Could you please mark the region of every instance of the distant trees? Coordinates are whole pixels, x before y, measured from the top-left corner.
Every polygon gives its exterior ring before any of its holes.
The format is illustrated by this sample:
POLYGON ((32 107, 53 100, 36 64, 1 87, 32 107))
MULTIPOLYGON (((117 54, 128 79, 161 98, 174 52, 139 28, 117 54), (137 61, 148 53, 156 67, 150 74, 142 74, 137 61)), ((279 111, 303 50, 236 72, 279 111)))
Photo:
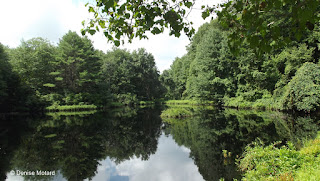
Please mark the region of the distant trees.
POLYGON ((161 84, 159 80, 159 74, 156 67, 153 56, 144 49, 139 49, 131 53, 126 50, 117 49, 113 49, 112 51, 107 52, 102 61, 102 77, 106 83, 107 82, 110 87, 112 94, 116 95, 125 102, 139 100, 153 100, 162 96, 163 89, 161 84))
POLYGON ((62 37, 57 46, 52 45, 48 40, 41 38, 34 38, 27 41, 22 41, 21 45, 13 50, 0 45, 0 94, 2 107, 8 107, 15 105, 34 105, 29 107, 40 109, 47 105, 94 104, 100 106, 106 106, 112 101, 128 104, 140 100, 153 100, 162 97, 163 89, 159 80, 159 74, 155 64, 154 57, 143 49, 139 49, 131 53, 126 50, 116 49, 111 50, 106 54, 100 51, 95 50, 91 41, 86 37, 81 37, 76 33, 70 31, 62 37), (24 101, 17 99, 21 95, 24 101))

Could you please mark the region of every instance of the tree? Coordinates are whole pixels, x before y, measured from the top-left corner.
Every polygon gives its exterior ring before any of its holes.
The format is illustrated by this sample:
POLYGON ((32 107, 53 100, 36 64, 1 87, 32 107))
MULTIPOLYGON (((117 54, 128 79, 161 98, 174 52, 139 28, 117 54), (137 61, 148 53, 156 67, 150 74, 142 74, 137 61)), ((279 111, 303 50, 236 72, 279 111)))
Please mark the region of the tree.
POLYGON ((222 10, 217 13, 220 21, 224 27, 229 27, 232 33, 229 36, 229 45, 235 50, 245 41, 249 42, 251 48, 255 49, 256 53, 260 55, 265 52, 269 52, 273 48, 282 47, 296 40, 300 40, 306 32, 312 31, 318 23, 320 19, 319 13, 320 11, 320 1, 316 0, 300 1, 302 0, 276 0, 272 1, 258 0, 251 0, 247 1, 237 0, 230 1, 222 5, 222 10))
POLYGON ((137 95, 140 100, 153 100, 156 98, 160 98, 162 95, 162 91, 163 89, 159 79, 159 73, 156 66, 155 61, 155 60, 152 54, 147 52, 144 48, 141 48, 136 51, 132 51, 133 63, 133 70, 132 74, 134 75, 131 83, 135 85, 135 90, 137 95))
MULTIPOLYGON (((269 51, 274 47, 282 46, 292 41, 292 37, 299 39, 306 32, 312 30, 320 19, 319 13, 320 7, 320 1, 316 0, 309 0, 305 1, 299 0, 275 0, 271 1, 261 0, 235 0, 228 1, 217 6, 202 5, 202 18, 206 18, 215 12, 218 16, 220 21, 223 25, 233 30, 229 37, 230 38, 229 45, 235 49, 244 41, 248 41, 252 48, 259 47, 256 53, 261 55, 261 52, 269 51), (283 24, 288 30, 288 32, 282 32, 283 24)), ((100 0, 96 0, 96 4, 88 6, 88 11, 94 14, 94 18, 87 23, 83 22, 85 27, 82 31, 83 34, 88 33, 93 34, 101 28, 109 41, 113 41, 116 46, 120 46, 120 41, 125 35, 131 41, 134 37, 147 38, 146 34, 147 30, 154 34, 158 34, 163 32, 165 27, 170 29, 170 34, 179 37, 183 30, 190 38, 196 31, 192 28, 192 22, 188 22, 187 18, 195 3, 195 0, 173 0, 170 4, 167 0, 151 1, 147 1, 143 0, 135 1, 128 0, 120 2, 119 0, 110 0, 104 1, 100 0)))
POLYGON ((15 106, 14 100, 13 93, 16 92, 15 90, 19 84, 19 80, 17 76, 13 73, 11 65, 9 63, 9 59, 8 55, 5 51, 4 45, 0 44, 0 110, 3 111, 11 111, 13 107, 14 104, 15 106))
POLYGON ((27 41, 22 41, 19 47, 11 51, 11 59, 10 61, 13 67, 13 70, 19 75, 21 80, 31 88, 43 95, 49 93, 50 88, 43 86, 53 81, 53 79, 49 76, 50 72, 54 71, 54 65, 56 53, 56 49, 48 40, 41 38, 34 38, 27 41))
POLYGON ((82 34, 88 33, 93 34, 97 31, 103 30, 105 36, 117 46, 120 46, 120 41, 125 35, 130 41, 137 36, 140 39, 147 38, 146 34, 147 30, 153 34, 159 34, 164 32, 164 28, 170 28, 170 34, 179 37, 182 31, 190 38, 194 33, 196 31, 191 27, 192 23, 187 20, 188 12, 194 4, 196 0, 174 0, 170 2, 165 0, 151 1, 140 0, 136 1, 128 0, 125 1, 113 0, 104 1, 100 0, 96 0, 96 5, 88 5, 88 11, 94 14, 94 18, 87 22, 82 22, 86 27, 82 30, 82 34))
POLYGON ((283 103, 286 108, 295 110, 308 112, 318 110, 320 103, 320 66, 317 64, 306 62, 298 69, 295 75, 289 83, 286 91, 284 97, 284 101, 283 103))
POLYGON ((188 97, 200 99, 205 100, 209 100, 220 101, 226 95, 233 95, 235 91, 235 86, 234 75, 237 71, 237 63, 234 61, 235 57, 233 57, 228 47, 227 42, 227 32, 221 28, 221 27, 215 20, 209 24, 203 25, 209 27, 206 32, 202 36, 201 41, 197 44, 196 49, 196 53, 195 58, 192 62, 190 66, 189 75, 187 83, 187 91, 188 97))
POLYGON ((106 54, 103 59, 102 70, 102 75, 105 81, 110 85, 111 91, 121 102, 126 102, 125 99, 129 99, 136 100, 134 99, 145 100, 153 100, 157 98, 161 97, 162 92, 162 88, 159 79, 159 74, 157 69, 155 65, 154 57, 144 49, 139 49, 130 53, 129 51, 120 49, 114 49, 106 54))
POLYGON ((57 61, 54 63, 56 67, 55 71, 50 74, 55 77, 55 83, 56 91, 62 95, 66 104, 72 104, 82 102, 90 102, 90 93, 94 93, 96 89, 98 77, 99 70, 101 65, 98 57, 94 49, 91 41, 86 37, 81 37, 75 32, 70 31, 64 35, 60 41, 58 46, 58 50, 57 61))

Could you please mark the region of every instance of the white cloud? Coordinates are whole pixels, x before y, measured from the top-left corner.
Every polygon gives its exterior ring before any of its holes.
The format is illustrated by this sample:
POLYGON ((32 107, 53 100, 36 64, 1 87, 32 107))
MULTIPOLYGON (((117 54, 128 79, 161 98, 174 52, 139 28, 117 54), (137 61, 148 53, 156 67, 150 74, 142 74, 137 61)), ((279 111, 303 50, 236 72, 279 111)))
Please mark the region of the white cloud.
MULTIPOLYGON (((34 37, 41 37, 49 39, 52 42, 57 43, 62 36, 70 30, 78 32, 80 35, 80 30, 82 27, 81 22, 89 18, 90 16, 87 9, 84 5, 87 0, 19 0, 11 1, 7 0, 1 2, 0 10, 1 24, 2 28, 0 36, 0 42, 11 47, 17 47, 20 43, 21 39, 27 40, 34 37)), ((121 47, 133 50, 142 47, 154 55, 158 69, 162 71, 169 68, 175 57, 180 57, 186 53, 185 47, 189 44, 188 38, 183 34, 179 39, 168 35, 168 30, 164 34, 158 35, 150 35, 148 40, 136 40, 131 44, 126 44, 121 47)), ((195 8, 189 16, 190 21, 193 21, 196 29, 205 22, 201 17, 201 4, 207 3, 214 4, 222 0, 198 0, 195 8)), ((105 51, 111 49, 112 46, 102 34, 97 34, 93 36, 87 35, 94 43, 95 48, 105 51)))

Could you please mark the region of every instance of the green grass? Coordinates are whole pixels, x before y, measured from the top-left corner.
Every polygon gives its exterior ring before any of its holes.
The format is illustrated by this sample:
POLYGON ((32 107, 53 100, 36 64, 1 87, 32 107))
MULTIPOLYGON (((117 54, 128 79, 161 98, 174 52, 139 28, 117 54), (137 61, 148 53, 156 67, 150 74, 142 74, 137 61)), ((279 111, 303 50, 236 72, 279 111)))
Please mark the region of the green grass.
POLYGON ((279 147, 275 144, 266 146, 260 143, 255 143, 251 146, 247 146, 242 158, 240 159, 239 166, 240 170, 244 172, 244 176, 243 180, 297 180, 301 181, 308 180, 317 180, 320 176, 320 132, 318 132, 318 137, 312 140, 305 142, 303 149, 298 150, 290 143, 286 146, 279 147))
POLYGON ((227 98, 229 97, 224 98, 224 107, 236 108, 241 109, 247 109, 266 110, 283 110, 283 107, 280 102, 275 100, 272 98, 265 98, 259 99, 253 102, 244 100, 242 96, 238 96, 238 97, 227 98))
POLYGON ((193 116, 194 114, 190 109, 184 108, 169 108, 167 109, 163 111, 162 110, 161 117, 164 118, 180 118, 193 116))
POLYGON ((170 105, 184 105, 182 104, 191 105, 208 105, 213 104, 213 101, 203 101, 187 100, 167 100, 169 101, 164 101, 165 104, 170 105))
POLYGON ((64 106, 56 105, 52 105, 54 106, 50 106, 45 109, 50 112, 51 111, 80 111, 89 110, 93 110, 97 109, 97 106, 93 105, 62 105, 64 106))

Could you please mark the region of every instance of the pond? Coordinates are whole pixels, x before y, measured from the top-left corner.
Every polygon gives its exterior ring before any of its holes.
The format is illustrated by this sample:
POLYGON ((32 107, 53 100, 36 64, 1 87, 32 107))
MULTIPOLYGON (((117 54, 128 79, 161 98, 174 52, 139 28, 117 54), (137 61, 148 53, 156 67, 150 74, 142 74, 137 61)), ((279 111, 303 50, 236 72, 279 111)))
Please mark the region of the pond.
POLYGON ((196 116, 180 119, 161 119, 160 115, 163 108, 141 108, 137 109, 125 108, 101 112, 59 113, 53 113, 43 117, 13 116, 1 116, 0 121, 0 180, 55 180, 138 181, 150 180, 161 181, 209 181, 222 179, 229 180, 241 178, 241 173, 237 170, 236 159, 240 157, 245 147, 254 141, 260 140, 267 144, 277 141, 292 141, 298 148, 302 138, 315 137, 319 128, 317 118, 310 116, 295 116, 277 112, 259 112, 245 110, 241 111, 232 109, 219 110, 208 107, 184 107, 190 111, 196 116))

